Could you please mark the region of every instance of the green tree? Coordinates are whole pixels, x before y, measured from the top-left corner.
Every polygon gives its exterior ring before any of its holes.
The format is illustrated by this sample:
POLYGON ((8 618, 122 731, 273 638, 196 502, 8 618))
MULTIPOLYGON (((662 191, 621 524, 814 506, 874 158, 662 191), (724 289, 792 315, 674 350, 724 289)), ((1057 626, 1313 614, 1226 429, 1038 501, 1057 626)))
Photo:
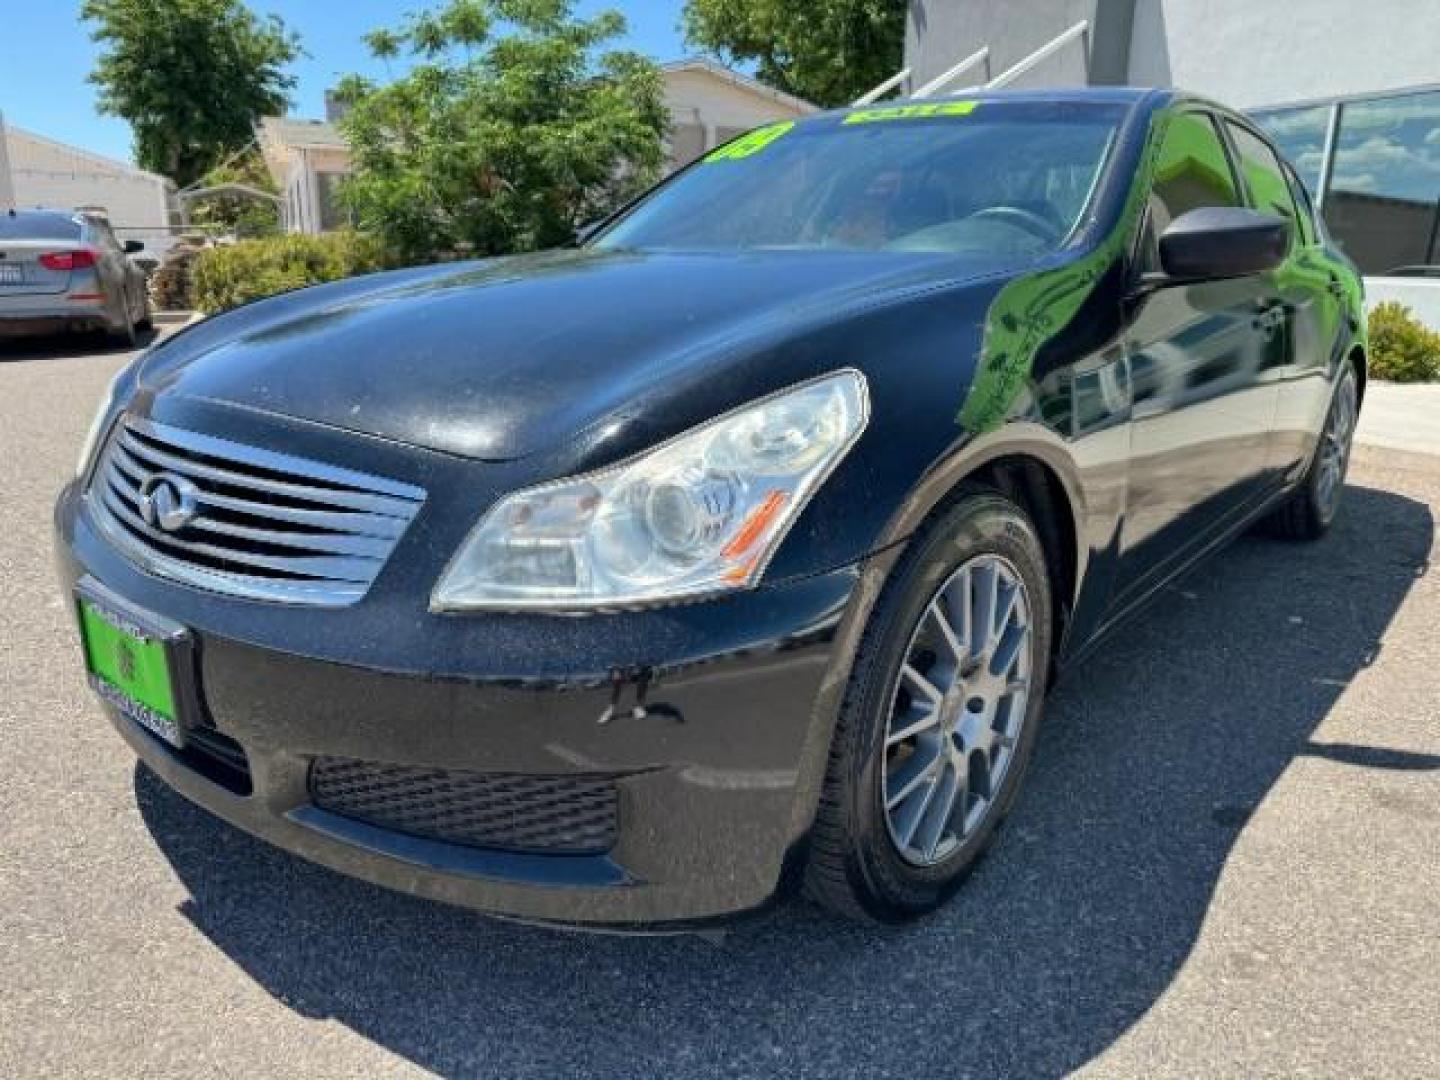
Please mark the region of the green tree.
POLYGON ((682 20, 690 45, 709 52, 728 62, 755 62, 757 78, 776 88, 827 107, 845 105, 902 68, 907 0, 701 0, 687 0, 682 20))
POLYGON ((668 122, 658 68, 636 53, 601 48, 625 31, 624 18, 611 10, 586 21, 574 18, 572 0, 450 0, 435 10, 411 15, 403 26, 366 35, 372 52, 383 60, 409 52, 414 64, 404 77, 380 87, 355 75, 344 78, 336 92, 348 110, 340 125, 350 145, 355 170, 340 192, 362 228, 380 233, 400 258, 415 261, 464 244, 482 255, 546 248, 569 241, 577 227, 606 213, 654 179, 662 161, 662 135, 668 122))
POLYGON ((128 120, 134 133, 136 158, 141 166, 165 175, 184 187, 254 138, 254 128, 260 117, 283 113, 295 81, 283 68, 300 54, 298 39, 277 16, 258 18, 239 0, 84 0, 80 16, 95 25, 91 38, 101 45, 101 55, 89 80, 99 88, 99 111, 128 120))

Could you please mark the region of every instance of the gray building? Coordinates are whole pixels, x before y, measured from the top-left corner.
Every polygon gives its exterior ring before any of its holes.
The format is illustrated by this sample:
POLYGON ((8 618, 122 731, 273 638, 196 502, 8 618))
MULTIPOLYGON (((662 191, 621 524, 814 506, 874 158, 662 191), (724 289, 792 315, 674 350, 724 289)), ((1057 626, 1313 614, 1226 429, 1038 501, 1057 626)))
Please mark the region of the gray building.
POLYGON ((1399 298, 1430 324, 1440 329, 1440 0, 910 0, 905 73, 897 81, 897 93, 946 92, 993 82, 1016 87, 1123 84, 1183 88, 1246 110, 1271 131, 1309 184, 1334 235, 1365 272, 1372 300, 1399 298))

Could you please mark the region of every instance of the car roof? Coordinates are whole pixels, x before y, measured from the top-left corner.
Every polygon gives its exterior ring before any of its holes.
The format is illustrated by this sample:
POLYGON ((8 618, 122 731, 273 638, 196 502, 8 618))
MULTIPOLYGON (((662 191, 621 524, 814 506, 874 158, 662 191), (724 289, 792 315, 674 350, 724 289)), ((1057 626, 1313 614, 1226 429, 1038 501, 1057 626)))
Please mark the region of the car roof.
POLYGON ((913 98, 891 98, 861 106, 852 105, 836 108, 806 119, 817 119, 840 116, 862 108, 884 108, 909 105, 929 105, 960 101, 998 102, 1003 101, 1046 103, 1085 103, 1135 106, 1152 99, 1157 103, 1170 100, 1176 92, 1145 87, 1119 86, 1056 88, 1021 90, 979 88, 919 99, 913 98))

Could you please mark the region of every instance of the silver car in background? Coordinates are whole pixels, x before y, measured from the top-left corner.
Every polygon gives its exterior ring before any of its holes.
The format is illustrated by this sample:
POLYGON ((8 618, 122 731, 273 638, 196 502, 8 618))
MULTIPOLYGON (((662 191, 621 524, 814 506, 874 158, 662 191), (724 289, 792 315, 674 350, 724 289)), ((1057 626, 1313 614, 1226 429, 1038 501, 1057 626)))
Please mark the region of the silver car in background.
POLYGON ((138 331, 151 327, 144 271, 127 256, 144 249, 142 242, 120 242, 103 216, 80 212, 11 209, 0 213, 0 338, 16 334, 73 331, 104 331, 121 344, 136 345, 138 331))

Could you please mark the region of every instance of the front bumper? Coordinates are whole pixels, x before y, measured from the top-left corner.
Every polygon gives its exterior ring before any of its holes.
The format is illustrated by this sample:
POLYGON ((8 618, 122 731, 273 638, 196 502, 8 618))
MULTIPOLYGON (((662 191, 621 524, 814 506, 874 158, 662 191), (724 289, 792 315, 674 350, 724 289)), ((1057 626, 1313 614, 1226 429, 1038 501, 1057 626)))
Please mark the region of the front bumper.
POLYGON ((70 591, 84 578, 132 604, 186 625, 194 636, 195 673, 207 720, 245 752, 249 791, 112 712, 121 735, 156 774, 189 799, 258 837, 336 870, 403 891, 506 916, 571 924, 634 926, 705 921, 761 906, 783 888, 811 823, 848 660, 837 641, 860 571, 848 568, 716 601, 651 611, 571 618, 536 616, 443 616, 400 603, 383 582, 359 605, 338 611, 292 608, 213 595, 145 574, 118 554, 92 527, 78 485, 69 486, 57 506, 57 550, 62 585, 70 591), (536 855, 423 838, 318 808, 312 793, 312 765, 318 757, 527 777, 616 777, 619 831, 608 852, 536 855))

